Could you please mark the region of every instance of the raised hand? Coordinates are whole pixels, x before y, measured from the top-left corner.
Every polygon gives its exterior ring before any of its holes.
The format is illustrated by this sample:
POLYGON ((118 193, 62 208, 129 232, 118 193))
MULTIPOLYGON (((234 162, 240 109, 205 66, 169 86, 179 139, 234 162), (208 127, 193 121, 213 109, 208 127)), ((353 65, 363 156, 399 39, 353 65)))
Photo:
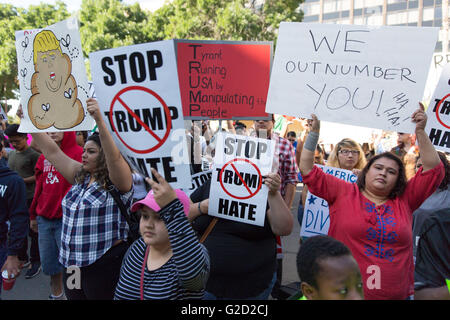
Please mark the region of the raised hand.
POLYGON ((424 130, 426 126, 427 120, 427 116, 425 112, 423 104, 420 101, 419 104, 419 109, 418 109, 412 114, 411 119, 412 117, 412 122, 416 123, 416 131, 419 130, 424 130))
POLYGON ((177 198, 177 196, 175 192, 168 182, 153 168, 151 169, 152 175, 156 178, 157 182, 148 177, 144 179, 149 183, 153 191, 154 196, 155 200, 160 207, 161 208, 165 207, 168 204, 177 198))

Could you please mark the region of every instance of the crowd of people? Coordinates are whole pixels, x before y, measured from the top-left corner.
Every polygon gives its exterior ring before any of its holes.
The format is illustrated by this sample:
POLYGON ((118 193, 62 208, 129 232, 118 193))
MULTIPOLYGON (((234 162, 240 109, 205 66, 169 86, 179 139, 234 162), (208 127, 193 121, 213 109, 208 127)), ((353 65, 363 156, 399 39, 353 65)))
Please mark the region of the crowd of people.
POLYGON ((42 272, 50 279, 49 299, 88 300, 201 299, 209 300, 248 299, 298 299, 303 300, 338 299, 450 299, 446 279, 450 279, 450 190, 450 156, 436 151, 425 132, 427 117, 421 104, 411 117, 415 125, 415 134, 399 133, 397 146, 388 146, 386 135, 361 144, 350 136, 329 147, 320 140, 320 120, 313 114, 309 120, 303 119, 304 131, 274 132, 275 117, 252 121, 227 121, 214 130, 208 121, 187 122, 186 132, 192 174, 212 169, 216 132, 223 130, 236 134, 275 140, 276 150, 271 173, 263 178, 268 190, 265 223, 262 227, 208 215, 211 179, 187 196, 183 190, 175 189, 153 168, 151 177, 143 177, 132 169, 119 150, 101 114, 97 100, 87 99, 87 110, 96 122, 97 132, 58 132, 26 134, 18 132, 18 124, 3 123, 0 141, 0 264, 11 279, 23 272, 28 280, 42 272), (330 216, 329 234, 300 239, 296 265, 300 285, 297 293, 287 298, 281 289, 283 274, 283 237, 292 234, 295 218, 301 223, 307 191, 328 201, 330 216), (352 171, 358 177, 356 183, 346 182, 323 172, 315 163, 352 171), (139 234, 136 241, 129 241, 132 227, 122 211, 122 207, 137 219, 139 234), (69 270, 75 266, 80 271, 79 285, 71 285, 69 270), (299 203, 293 203, 298 186, 303 188, 299 203), (290 210, 298 213, 294 218, 290 210))

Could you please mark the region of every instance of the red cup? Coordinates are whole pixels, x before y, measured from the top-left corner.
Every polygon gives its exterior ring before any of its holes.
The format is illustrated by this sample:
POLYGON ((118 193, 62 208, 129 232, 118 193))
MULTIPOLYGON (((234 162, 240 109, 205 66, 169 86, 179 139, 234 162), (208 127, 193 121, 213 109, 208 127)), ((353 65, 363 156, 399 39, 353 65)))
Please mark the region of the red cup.
POLYGON ((2 274, 2 278, 3 288, 5 291, 11 290, 13 287, 15 283, 16 279, 15 277, 8 279, 8 274, 6 270, 4 270, 2 274))

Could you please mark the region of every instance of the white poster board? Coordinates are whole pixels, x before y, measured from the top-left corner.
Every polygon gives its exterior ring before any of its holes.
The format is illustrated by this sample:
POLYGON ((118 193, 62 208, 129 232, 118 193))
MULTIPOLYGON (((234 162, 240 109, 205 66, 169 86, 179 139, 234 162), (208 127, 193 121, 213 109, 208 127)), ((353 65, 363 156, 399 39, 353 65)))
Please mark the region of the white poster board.
POLYGON ((414 133, 414 126, 411 122, 410 117, 422 99, 430 63, 438 36, 439 28, 402 27, 386 26, 381 27, 350 25, 282 22, 280 26, 267 100, 266 111, 271 113, 310 118, 312 113, 316 114, 320 120, 400 132, 414 133))
POLYGON ((181 104, 174 45, 174 41, 160 41, 123 47, 95 52, 89 55, 93 82, 96 95, 106 122, 119 148, 134 168, 146 177, 151 176, 151 168, 155 168, 174 188, 189 188, 191 184, 190 167, 181 104))
POLYGON ((183 189, 184 192, 189 196, 198 188, 205 183, 210 179, 211 179, 212 174, 212 170, 207 170, 209 171, 203 171, 195 174, 191 176, 192 184, 190 188, 188 189, 183 189))
POLYGON ((91 130, 94 126, 94 121, 86 111, 86 100, 88 96, 88 83, 78 26, 77 18, 70 18, 42 29, 24 30, 15 32, 20 94, 20 100, 22 105, 24 117, 21 121, 19 132, 35 132, 46 131, 50 132, 63 131, 91 130))
MULTIPOLYGON (((301 237, 309 237, 317 235, 327 235, 328 233, 330 223, 329 214, 329 209, 327 201, 312 194, 308 191, 305 203, 301 229, 300 234, 301 237)), ((357 176, 348 170, 315 164, 326 173, 348 182, 355 183, 357 179, 357 176)))
POLYGON ((427 110, 427 114, 428 118, 427 122, 426 131, 431 141, 436 149, 445 152, 450 152, 450 63, 447 63, 444 67, 437 85, 427 110))
POLYGON ((265 221, 268 192, 268 188, 263 182, 264 177, 272 170, 272 164, 275 151, 275 141, 221 132, 217 136, 217 141, 213 165, 211 183, 208 213, 209 215, 254 225, 263 226, 265 221))

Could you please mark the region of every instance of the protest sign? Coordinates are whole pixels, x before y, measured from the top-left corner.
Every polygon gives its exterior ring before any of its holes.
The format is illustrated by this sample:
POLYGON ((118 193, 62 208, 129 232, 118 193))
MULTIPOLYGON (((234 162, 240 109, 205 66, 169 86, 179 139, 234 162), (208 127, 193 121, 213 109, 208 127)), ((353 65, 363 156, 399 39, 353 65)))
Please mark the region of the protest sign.
POLYGON ((410 117, 422 99, 430 63, 438 36, 439 28, 432 28, 385 26, 381 27, 331 24, 281 23, 271 76, 266 108, 266 112, 310 118, 312 113, 316 114, 320 120, 400 132, 414 133, 414 125, 411 121, 410 117))
POLYGON ((427 114, 428 118, 427 122, 426 131, 431 141, 437 150, 440 150, 446 152, 450 152, 450 64, 446 64, 442 71, 440 78, 433 95, 429 106, 427 110, 427 114))
POLYGON ((207 170, 209 171, 203 171, 195 174, 191 176, 192 182, 192 186, 188 189, 183 189, 184 192, 189 196, 198 188, 202 185, 208 180, 211 179, 212 174, 212 170, 207 170))
MULTIPOLYGON (((300 234, 301 237, 309 237, 317 235, 327 235, 328 233, 330 223, 329 214, 329 209, 327 201, 312 194, 308 191, 305 203, 301 229, 300 234)), ((325 166, 315 164, 326 173, 348 182, 355 183, 358 177, 350 171, 343 169, 325 166)))
POLYGON ((265 107, 269 83, 272 52, 272 42, 257 42, 205 41, 177 40, 177 57, 181 96, 183 108, 184 119, 255 119, 268 118, 265 107))
POLYGON ((151 175, 151 168, 155 168, 175 188, 189 188, 191 184, 190 177, 190 168, 179 89, 174 46, 173 41, 160 41, 123 47, 95 52, 90 54, 90 59, 93 82, 102 113, 105 117, 114 138, 119 148, 136 170, 147 177, 151 175))
POLYGON ((21 121, 19 132, 26 132, 91 130, 94 126, 94 121, 86 112, 86 100, 88 96, 88 85, 78 26, 77 18, 71 18, 41 29, 16 31, 15 35, 20 89, 20 97, 24 117, 21 121))
POLYGON ((208 213, 209 215, 259 226, 263 226, 265 218, 268 193, 268 188, 264 185, 263 180, 264 176, 271 172, 273 159, 275 151, 275 141, 225 133, 219 133, 217 137, 216 151, 212 173, 208 213))

